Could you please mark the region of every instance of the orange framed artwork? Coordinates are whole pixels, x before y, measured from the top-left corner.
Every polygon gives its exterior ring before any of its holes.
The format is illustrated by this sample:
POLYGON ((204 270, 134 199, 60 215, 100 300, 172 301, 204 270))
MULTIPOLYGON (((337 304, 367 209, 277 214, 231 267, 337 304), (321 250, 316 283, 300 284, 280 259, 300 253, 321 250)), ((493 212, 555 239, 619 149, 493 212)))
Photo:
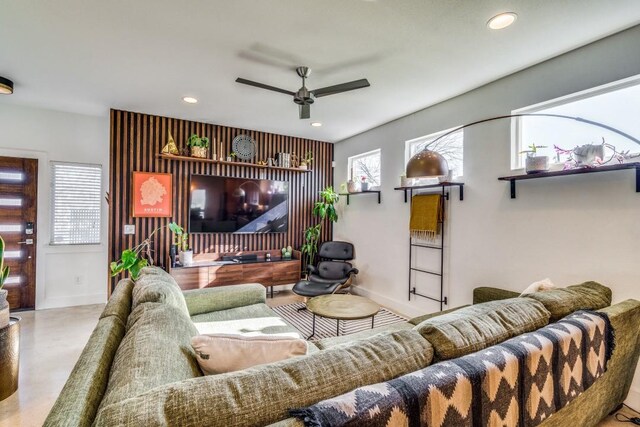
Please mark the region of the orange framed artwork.
POLYGON ((168 173, 142 172, 133 172, 132 181, 133 203, 133 217, 173 217, 172 174, 168 173))

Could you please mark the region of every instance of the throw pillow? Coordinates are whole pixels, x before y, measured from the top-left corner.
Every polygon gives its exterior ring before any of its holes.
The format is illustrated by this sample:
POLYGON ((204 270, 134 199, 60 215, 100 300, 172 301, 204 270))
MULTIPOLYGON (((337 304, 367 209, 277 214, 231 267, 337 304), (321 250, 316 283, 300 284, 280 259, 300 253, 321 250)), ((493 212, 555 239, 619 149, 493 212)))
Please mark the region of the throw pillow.
POLYGON ((529 294, 524 297, 540 301, 551 314, 551 323, 559 320, 576 311, 584 309, 589 310, 598 310, 611 305, 612 299, 612 290, 596 282, 590 281, 578 285, 574 285, 563 288, 556 288, 548 291, 529 294))
POLYGON ((552 289, 556 287, 548 277, 539 281, 537 281, 528 286, 521 294, 522 296, 536 292, 546 291, 552 289))
POLYGON ((201 369, 205 374, 210 375, 242 370, 253 366, 270 363, 307 354, 307 342, 301 339, 275 335, 245 336, 241 335, 215 334, 195 336, 190 340, 201 369))

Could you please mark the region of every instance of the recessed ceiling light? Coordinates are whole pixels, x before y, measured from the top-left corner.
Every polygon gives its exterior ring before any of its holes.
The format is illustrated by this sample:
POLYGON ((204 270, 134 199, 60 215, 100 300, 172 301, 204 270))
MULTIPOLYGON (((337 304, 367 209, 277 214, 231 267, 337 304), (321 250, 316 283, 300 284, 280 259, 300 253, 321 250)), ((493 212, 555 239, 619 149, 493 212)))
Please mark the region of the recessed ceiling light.
POLYGON ((513 12, 506 12, 497 15, 491 18, 487 23, 487 25, 490 29, 497 30, 503 29, 511 25, 515 22, 517 18, 517 14, 513 12))
POLYGON ((312 121, 311 126, 316 127, 321 127, 322 125, 322 123, 320 122, 313 122, 312 121))
POLYGON ((199 101, 196 98, 192 97, 185 96, 187 97, 183 97, 183 101, 187 103, 194 104, 198 102, 199 101))
POLYGON ((13 92, 13 82, 10 80, 3 77, 0 77, 0 94, 12 94, 13 92))

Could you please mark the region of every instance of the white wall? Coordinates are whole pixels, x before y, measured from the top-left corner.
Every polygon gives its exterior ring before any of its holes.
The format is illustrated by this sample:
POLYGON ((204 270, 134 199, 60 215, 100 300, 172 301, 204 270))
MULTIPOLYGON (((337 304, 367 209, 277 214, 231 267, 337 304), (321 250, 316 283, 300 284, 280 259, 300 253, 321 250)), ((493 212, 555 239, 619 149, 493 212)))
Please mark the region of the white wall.
POLYGON ((103 190, 108 192, 109 140, 109 117, 95 117, 13 105, 0 102, 0 156, 38 158, 38 199, 36 277, 36 309, 41 309, 106 302, 107 292, 107 205, 103 202, 102 235, 102 244, 64 247, 50 245, 50 161, 59 161, 101 164, 103 169, 103 190))
MULTIPOLYGON (((537 180, 519 183, 517 200, 510 200, 508 183, 496 181, 498 176, 510 174, 510 121, 500 121, 465 129, 464 164, 465 200, 460 202, 454 189, 448 216, 445 293, 449 298, 451 307, 472 302, 472 288, 485 285, 521 291, 533 281, 547 277, 561 285, 575 284, 587 280, 596 280, 612 288, 615 302, 630 298, 640 299, 640 271, 638 267, 640 231, 640 194, 635 193, 635 175, 630 171, 537 180)), ((634 75, 640 74, 640 30, 639 26, 522 71, 480 88, 338 143, 335 148, 335 182, 340 183, 347 180, 347 157, 378 148, 382 148, 382 205, 372 196, 353 197, 349 206, 342 206, 342 215, 335 228, 335 238, 349 240, 355 244, 359 271, 358 290, 407 315, 437 311, 438 304, 419 298, 408 301, 408 229, 409 205, 403 203, 403 193, 393 190, 404 170, 404 141, 481 119, 509 113, 513 110, 634 75)), ((640 377, 637 373, 628 403, 640 410, 640 377)), ((437 293, 435 287, 430 290, 422 283, 418 288, 425 293, 437 293)))

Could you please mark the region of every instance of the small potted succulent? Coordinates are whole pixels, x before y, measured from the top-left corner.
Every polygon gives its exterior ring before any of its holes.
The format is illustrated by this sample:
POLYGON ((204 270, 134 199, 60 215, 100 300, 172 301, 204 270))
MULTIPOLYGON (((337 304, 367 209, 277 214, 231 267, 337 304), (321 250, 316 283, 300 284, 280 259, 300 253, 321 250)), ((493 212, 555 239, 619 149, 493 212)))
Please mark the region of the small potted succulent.
POLYGON ((531 144, 528 150, 521 151, 521 154, 526 154, 525 172, 529 174, 544 172, 549 170, 549 156, 537 156, 537 150, 541 148, 546 148, 546 146, 531 144))
POLYGON ((232 152, 226 157, 227 162, 234 162, 236 161, 237 153, 233 152, 232 152))
POLYGON ((190 266, 193 262, 193 251, 190 249, 188 237, 189 237, 187 233, 183 233, 180 238, 181 242, 181 250, 179 254, 179 258, 181 266, 190 266))
POLYGON ((5 243, 1 236, 0 238, 0 328, 3 328, 9 324, 9 305, 7 299, 8 291, 3 289, 4 284, 9 274, 10 268, 4 264, 5 243))
POLYGON ((313 155, 312 151, 308 151, 305 155, 301 160, 300 162, 299 169, 306 170, 310 167, 311 163, 313 160, 313 155))
POLYGON ((369 182, 367 182, 367 180, 366 176, 362 176, 361 179, 361 191, 363 192, 367 192, 369 189, 369 182))
POLYGON ((208 150, 210 146, 210 140, 206 137, 200 137, 196 134, 192 134, 187 141, 187 146, 191 147, 190 148, 192 158, 193 157, 204 158, 208 158, 208 150))

